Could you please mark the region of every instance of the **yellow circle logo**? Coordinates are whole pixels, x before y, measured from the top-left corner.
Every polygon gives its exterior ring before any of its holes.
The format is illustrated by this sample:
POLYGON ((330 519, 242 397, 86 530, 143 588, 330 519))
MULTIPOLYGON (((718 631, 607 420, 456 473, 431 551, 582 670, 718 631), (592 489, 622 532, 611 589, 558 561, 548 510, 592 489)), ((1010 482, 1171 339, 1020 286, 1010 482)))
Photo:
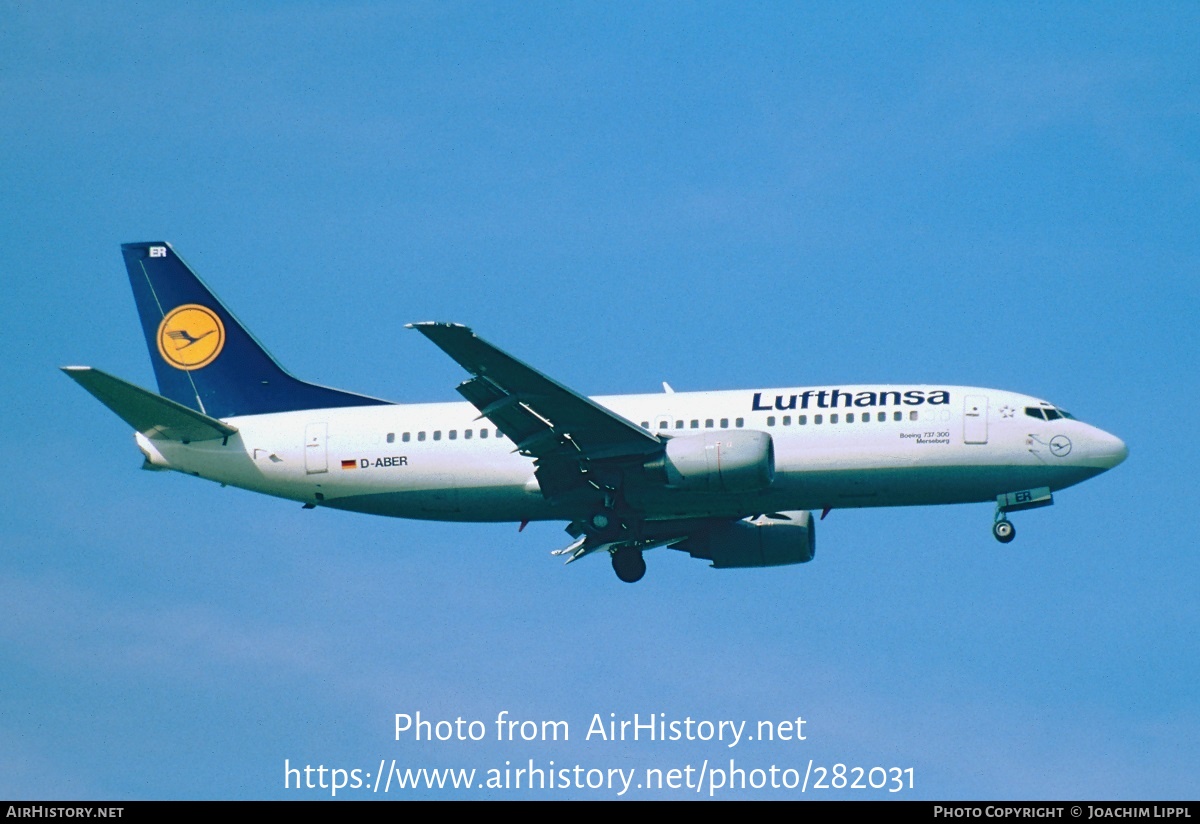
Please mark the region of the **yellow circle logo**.
POLYGON ((186 304, 173 309, 163 319, 158 329, 157 342, 159 352, 163 359, 173 367, 187 371, 199 369, 211 363, 222 351, 225 341, 225 329, 220 319, 212 309, 196 304, 186 304))

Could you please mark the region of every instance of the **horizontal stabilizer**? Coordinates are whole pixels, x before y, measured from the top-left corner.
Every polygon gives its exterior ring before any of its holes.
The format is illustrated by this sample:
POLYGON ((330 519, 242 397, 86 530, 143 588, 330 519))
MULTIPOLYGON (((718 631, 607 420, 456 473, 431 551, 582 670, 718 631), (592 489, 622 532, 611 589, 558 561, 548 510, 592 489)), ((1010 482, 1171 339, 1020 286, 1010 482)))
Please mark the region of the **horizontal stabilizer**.
POLYGON ((99 370, 83 366, 62 367, 64 372, 137 431, 150 438, 187 442, 223 438, 238 432, 236 428, 154 393, 99 370))

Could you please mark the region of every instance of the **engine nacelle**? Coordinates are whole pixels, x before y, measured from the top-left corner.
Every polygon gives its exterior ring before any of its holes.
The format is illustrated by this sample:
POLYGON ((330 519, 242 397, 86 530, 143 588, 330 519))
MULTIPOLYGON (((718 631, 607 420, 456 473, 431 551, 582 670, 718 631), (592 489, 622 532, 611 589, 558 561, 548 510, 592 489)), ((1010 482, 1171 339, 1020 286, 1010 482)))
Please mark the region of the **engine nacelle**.
POLYGON ((686 549, 693 557, 711 560, 713 568, 748 568, 787 565, 810 562, 815 555, 815 525, 811 511, 791 511, 777 514, 786 516, 787 520, 761 516, 753 520, 744 520, 718 525, 707 531, 693 535, 680 548, 686 549))
POLYGON ((701 435, 676 437, 669 440, 662 455, 645 465, 647 470, 658 475, 670 487, 691 491, 734 493, 758 492, 769 486, 773 480, 775 467, 773 441, 768 433, 752 430, 708 432, 701 435))

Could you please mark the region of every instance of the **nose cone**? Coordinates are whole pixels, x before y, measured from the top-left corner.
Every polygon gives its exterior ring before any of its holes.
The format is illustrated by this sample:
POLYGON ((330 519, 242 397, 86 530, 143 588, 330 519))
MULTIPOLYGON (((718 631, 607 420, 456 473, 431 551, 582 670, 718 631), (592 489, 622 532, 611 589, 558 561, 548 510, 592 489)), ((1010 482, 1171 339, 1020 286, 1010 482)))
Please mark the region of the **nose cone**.
POLYGON ((1128 450, 1126 445, 1120 438, 1098 429, 1093 429, 1087 448, 1088 464, 1104 470, 1111 469, 1125 460, 1128 455, 1128 450))

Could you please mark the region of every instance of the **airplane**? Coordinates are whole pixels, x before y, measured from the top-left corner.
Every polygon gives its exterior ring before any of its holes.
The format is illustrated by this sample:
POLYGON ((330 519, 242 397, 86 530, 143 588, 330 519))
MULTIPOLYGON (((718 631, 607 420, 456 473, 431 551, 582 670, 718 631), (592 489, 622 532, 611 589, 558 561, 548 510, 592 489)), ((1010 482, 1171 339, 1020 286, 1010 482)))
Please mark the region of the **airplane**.
POLYGON ((606 552, 620 581, 637 582, 647 571, 643 552, 667 546, 721 568, 752 568, 806 563, 815 557, 815 511, 850 508, 994 502, 993 537, 1006 544, 1016 536, 1008 514, 1053 504, 1053 494, 1115 467, 1128 456, 1123 441, 1040 399, 1010 391, 946 385, 849 385, 677 393, 665 382, 661 393, 587 398, 490 344, 461 324, 433 322, 409 324, 470 373, 456 389, 466 402, 403 404, 301 381, 284 370, 165 241, 122 244, 122 251, 157 379, 158 394, 86 365, 62 367, 65 373, 133 428, 145 469, 174 471, 318 507, 414 519, 485 522, 565 521, 572 543, 551 553, 571 561, 606 552))

